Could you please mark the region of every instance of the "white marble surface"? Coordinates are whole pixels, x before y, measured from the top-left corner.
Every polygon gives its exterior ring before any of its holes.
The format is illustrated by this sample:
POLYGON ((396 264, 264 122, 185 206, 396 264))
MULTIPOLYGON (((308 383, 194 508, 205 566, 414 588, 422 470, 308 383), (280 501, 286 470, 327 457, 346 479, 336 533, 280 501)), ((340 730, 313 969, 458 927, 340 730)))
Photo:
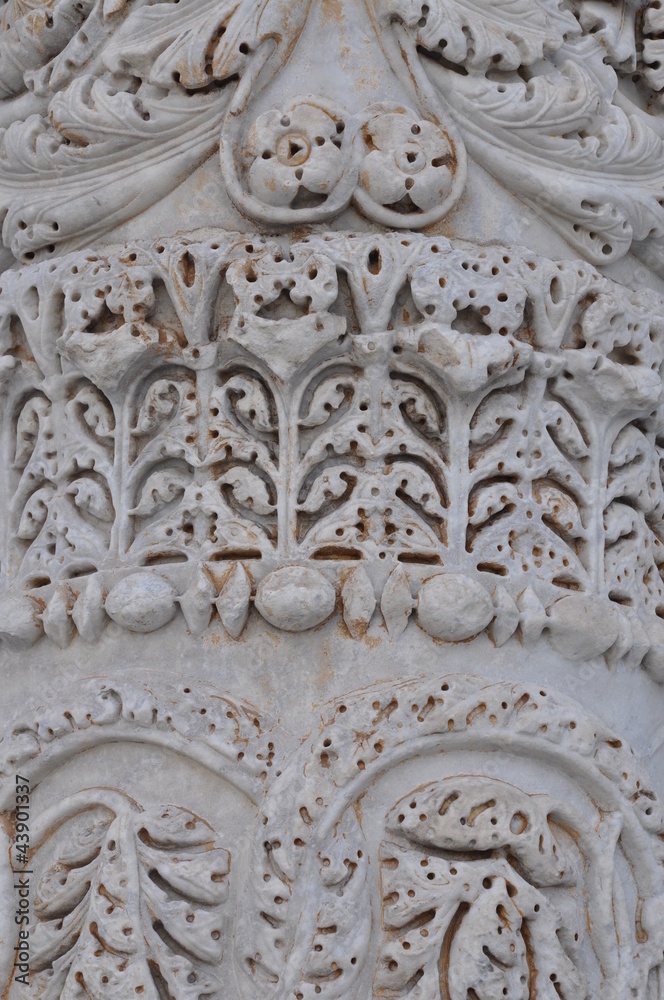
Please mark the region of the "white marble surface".
POLYGON ((503 1000, 664 1000, 664 633, 662 425, 664 169, 661 116, 664 19, 658 2, 586 0, 236 0, 7 2, 0 13, 0 615, 0 979, 4 996, 64 1000, 254 1000, 503 1000))

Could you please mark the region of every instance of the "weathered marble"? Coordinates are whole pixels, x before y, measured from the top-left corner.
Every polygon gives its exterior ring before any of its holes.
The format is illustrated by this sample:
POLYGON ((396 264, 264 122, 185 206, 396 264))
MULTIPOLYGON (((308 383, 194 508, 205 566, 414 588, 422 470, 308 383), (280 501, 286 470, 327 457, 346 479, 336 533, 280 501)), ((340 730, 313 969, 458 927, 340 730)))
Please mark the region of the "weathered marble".
POLYGON ((664 16, 657 0, 338 0, 7 0, 0 13, 0 803, 0 986, 8 1000, 213 1000, 664 1000, 664 125, 664 16))

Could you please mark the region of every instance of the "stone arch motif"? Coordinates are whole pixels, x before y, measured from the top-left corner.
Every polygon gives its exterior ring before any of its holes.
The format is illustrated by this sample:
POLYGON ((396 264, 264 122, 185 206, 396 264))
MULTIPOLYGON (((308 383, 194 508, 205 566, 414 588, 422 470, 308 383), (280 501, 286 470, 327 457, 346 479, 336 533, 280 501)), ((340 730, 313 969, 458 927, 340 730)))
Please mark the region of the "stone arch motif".
MULTIPOLYGON (((85 683, 72 696, 15 723, 1 745, 2 807, 11 873, 2 873, 3 890, 11 894, 13 879, 30 886, 28 976, 6 983, 9 997, 125 997, 139 994, 148 998, 218 996, 232 964, 233 909, 229 902, 229 880, 235 878, 233 853, 207 818, 173 800, 166 781, 158 781, 150 802, 142 803, 127 792, 129 766, 110 766, 104 787, 93 784, 64 795, 32 815, 30 805, 21 808, 68 763, 97 748, 109 745, 166 751, 221 778, 223 783, 234 786, 254 807, 259 803, 272 768, 279 771, 283 749, 278 728, 251 706, 196 683, 152 686, 97 679, 85 683), (25 856, 19 831, 28 828, 29 853, 25 856)), ((11 971, 14 946, 22 944, 13 911, 3 911, 3 979, 11 971)), ((218 804, 207 802, 208 816, 219 816, 218 804)))
MULTIPOLYGON (((327 997, 412 995, 418 997, 530 995, 537 978, 553 996, 658 998, 663 953, 664 813, 634 752, 571 700, 532 685, 491 684, 480 678, 459 675, 375 686, 337 700, 324 711, 320 731, 296 745, 251 706, 201 685, 153 686, 102 680, 88 681, 79 693, 16 724, 3 742, 2 804, 9 839, 16 830, 14 775, 28 771, 33 790, 48 782, 68 763, 98 745, 137 745, 170 750, 232 783, 255 805, 250 867, 234 871, 234 859, 207 819, 177 803, 143 805, 120 787, 94 785, 59 798, 40 814, 33 830, 30 872, 36 887, 29 996, 88 996, 216 997, 230 988, 225 977, 236 976, 242 996, 327 997), (527 760, 538 770, 554 767, 574 791, 571 799, 522 789, 509 781, 512 767, 527 760), (429 760, 429 780, 410 788, 411 771, 394 791, 392 781, 402 766, 429 760), (362 799, 378 785, 379 826, 364 829, 362 799), (500 777, 486 773, 486 756, 501 754, 500 777), (470 754, 477 769, 459 773, 455 760, 470 754), (622 857, 632 875, 624 891, 617 873, 622 857), (237 910, 228 907, 228 880, 244 880, 233 888, 237 910), (430 779, 444 760, 447 775, 430 779)), ((6 914, 3 929, 3 972, 7 971, 16 932, 6 914)), ((26 988, 14 981, 10 997, 26 988)))
POLYGON ((534 684, 492 684, 470 675, 381 685, 348 695, 329 707, 320 730, 302 746, 267 793, 255 837, 252 893, 239 925, 244 930, 235 945, 250 996, 294 997, 407 996, 424 1000, 545 996, 609 998, 631 996, 646 1000, 661 996, 664 953, 664 811, 633 751, 599 721, 569 699, 534 684), (510 782, 524 760, 533 763, 542 784, 546 770, 555 769, 582 798, 572 804, 554 795, 530 794, 510 782), (401 765, 435 759, 453 772, 396 797, 390 784, 401 765), (377 844, 365 837, 361 823, 363 797, 382 780, 378 798, 383 818, 377 844), (470 773, 455 774, 454 756, 471 753, 470 773), (626 863, 632 879, 627 898, 616 871, 626 863), (482 768, 498 753, 501 759, 500 778, 482 768), (371 865, 380 867, 379 890, 371 880, 371 865))

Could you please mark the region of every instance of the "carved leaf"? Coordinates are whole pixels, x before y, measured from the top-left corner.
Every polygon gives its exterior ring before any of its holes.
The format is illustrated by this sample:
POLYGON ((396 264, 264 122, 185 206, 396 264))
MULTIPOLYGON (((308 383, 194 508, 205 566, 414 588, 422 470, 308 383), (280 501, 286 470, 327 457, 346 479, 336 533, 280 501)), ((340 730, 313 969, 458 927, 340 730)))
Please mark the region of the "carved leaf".
POLYGON ((451 949, 448 974, 451 997, 464 997, 475 994, 481 1000, 490 1000, 501 995, 527 1000, 530 990, 527 952, 522 932, 522 917, 507 891, 514 888, 502 878, 493 879, 489 889, 480 895, 462 920, 451 949), (474 952, 477 956, 475 962, 469 960, 474 952))
POLYGON ((21 410, 17 423, 16 436, 16 449, 14 459, 15 465, 20 468, 24 467, 34 452, 40 430, 50 413, 51 405, 43 396, 35 396, 28 400, 21 410))
POLYGON ((585 535, 581 514, 573 497, 554 483, 542 483, 533 485, 533 491, 537 500, 543 509, 543 518, 564 538, 571 539, 581 537, 585 535))
POLYGON ((15 121, 5 132, 0 180, 0 203, 8 211, 6 229, 16 255, 30 254, 70 238, 93 239, 160 200, 211 154, 237 77, 270 64, 274 73, 295 43, 308 15, 308 4, 299 4, 285 14, 276 0, 226 0, 218 5, 207 0, 191 0, 181 8, 167 3, 129 5, 126 0, 108 0, 80 5, 61 0, 44 9, 27 10, 16 26, 8 24, 1 53, 0 95, 19 93, 29 85, 40 97, 27 121, 15 121), (48 213, 43 208, 44 188, 48 191, 48 213))
POLYGON ((532 351, 531 345, 520 343, 496 334, 491 334, 481 337, 450 331, 432 325, 425 328, 420 335, 418 348, 441 374, 455 393, 464 396, 487 391, 489 387, 514 383, 523 379, 532 351))
POLYGON ((331 1000, 339 995, 338 970, 343 969, 343 983, 346 990, 355 989, 362 966, 361 959, 366 951, 371 927, 371 911, 367 884, 368 860, 364 851, 357 848, 363 841, 357 818, 352 810, 348 810, 340 820, 333 840, 326 845, 323 863, 318 870, 319 892, 312 897, 305 911, 310 920, 309 937, 311 944, 303 968, 296 968, 299 961, 299 949, 294 948, 289 961, 290 971, 299 973, 299 983, 303 986, 311 984, 331 1000), (356 959, 348 964, 347 956, 356 959))
POLYGON ((433 70, 437 85, 452 108, 473 157, 517 194, 531 201, 537 209, 585 258, 598 265, 622 258, 634 241, 650 240, 650 261, 662 270, 660 238, 664 229, 664 211, 657 198, 662 184, 662 139, 638 114, 635 106, 634 115, 613 103, 604 114, 597 114, 598 101, 611 100, 616 78, 601 78, 608 71, 598 59, 598 48, 588 38, 565 46, 567 61, 554 71, 545 61, 526 83, 518 78, 504 83, 475 75, 465 77, 433 70), (472 121, 472 133, 464 126, 472 121))
POLYGON ((395 386, 396 393, 403 411, 411 424, 420 432, 428 436, 441 435, 441 419, 438 411, 429 393, 414 382, 396 381, 395 386))
MULTIPOLYGON (((234 410, 248 425, 258 431, 269 432, 275 430, 275 425, 271 410, 269 397, 265 388, 258 379, 242 375, 234 375, 224 384, 223 392, 231 397, 234 410)), ((216 390, 217 395, 222 390, 216 390)))
MULTIPOLYGON (((580 23, 586 33, 592 33, 606 50, 608 62, 617 69, 627 70, 632 73, 635 71, 637 58, 635 31, 635 11, 625 4, 615 8, 601 0, 581 0, 577 8, 580 23)), ((648 11, 644 11, 646 21, 648 18, 648 11)))
POLYGON ((46 520, 48 513, 48 505, 55 492, 53 487, 47 486, 39 489, 31 495, 22 512, 17 533, 18 537, 27 540, 32 540, 37 537, 46 520))
POLYGON ((158 86, 172 89, 174 78, 185 88, 195 91, 243 72, 247 63, 247 55, 258 47, 261 37, 278 38, 279 45, 292 46, 303 24, 306 14, 300 11, 285 23, 281 18, 279 5, 270 0, 226 0, 219 4, 211 4, 205 0, 192 0, 184 11, 173 10, 166 4, 138 9, 108 49, 108 64, 118 71, 126 62, 135 74, 158 86))
POLYGON ((174 337, 167 332, 163 334, 146 322, 139 321, 135 323, 124 323, 109 333, 86 330, 73 332, 61 347, 61 353, 92 381, 107 393, 117 390, 121 383, 142 364, 147 364, 147 359, 167 355, 169 346, 173 350, 174 337))
POLYGON ((154 472, 150 475, 142 488, 138 503, 131 513, 141 517, 149 517, 157 513, 170 503, 182 496, 191 478, 188 472, 182 469, 174 467, 154 472))
POLYGON ((498 392, 489 396, 476 411, 471 421, 470 434, 471 443, 477 447, 485 446, 490 442, 511 422, 518 416, 518 400, 513 396, 498 392))
POLYGON ((78 235, 86 224, 91 238, 101 236, 109 227, 108 205, 112 203, 115 218, 119 220, 139 208, 146 208, 169 192, 181 180, 182 170, 193 169, 208 155, 223 117, 224 100, 215 102, 179 91, 165 99, 146 88, 137 97, 127 76, 122 81, 127 89, 116 89, 108 79, 81 76, 51 100, 52 119, 34 114, 25 121, 15 121, 5 132, 0 142, 4 154, 0 180, 0 202, 7 208, 8 232, 14 254, 19 257, 78 235), (50 201, 46 219, 38 210, 47 189, 50 201), (168 144, 173 155, 163 158, 163 144, 168 144), (108 170, 108 166, 121 161, 123 170, 108 170), (27 218, 31 223, 26 229, 19 224, 27 218), (22 183, 22 204, 18 195, 22 183), (152 183, 144 183, 148 173, 152 183), (103 188, 105 200, 99 197, 103 188))
POLYGON ((82 989, 91 1000, 140 994, 155 1000, 167 993, 188 1000, 197 1000, 220 986, 214 967, 221 961, 223 942, 222 904, 226 901, 229 854, 219 846, 209 825, 188 811, 172 805, 143 812, 120 794, 99 789, 81 793, 53 810, 52 820, 70 834, 66 840, 59 836, 59 858, 39 879, 35 904, 38 923, 33 932, 33 972, 28 996, 52 999, 73 997, 82 989))
POLYGON ((275 508, 270 499, 267 486, 263 479, 247 468, 241 467, 236 467, 220 477, 219 483, 228 485, 234 500, 240 507, 248 508, 253 513, 264 516, 272 514, 275 508))
POLYGON ((608 495, 611 499, 619 497, 630 497, 641 510, 649 511, 656 494, 657 465, 651 444, 641 430, 633 425, 629 425, 621 431, 613 445, 609 464, 610 468, 608 490, 608 495))
MULTIPOLYGON (((242 4, 242 0, 229 0, 213 6, 203 0, 195 0, 189 3, 185 11, 177 11, 165 4, 136 10, 108 48, 106 58, 109 65, 118 70, 123 68, 123 62, 132 68, 136 74, 150 79, 153 84, 172 88, 174 75, 185 88, 197 89, 209 85, 213 79, 210 51, 226 32, 226 25, 233 14, 242 4)), ((240 54, 235 53, 238 68, 243 61, 240 54)))
POLYGON ((543 408, 544 422, 552 438, 560 450, 573 458, 580 459, 586 457, 590 452, 577 424, 568 409, 557 401, 552 400, 546 402, 543 408))
POLYGON ((519 503, 519 494, 516 486, 509 482, 503 482, 480 488, 471 495, 469 524, 476 526, 482 525, 502 512, 513 508, 519 503))
POLYGON ((562 845, 554 840, 545 812, 536 799, 498 780, 460 776, 417 789, 395 806, 388 817, 388 827, 399 839, 381 844, 383 920, 386 931, 374 982, 374 995, 398 994, 436 1000, 441 994, 453 1000, 499 1000, 505 996, 529 1000, 536 977, 540 994, 548 1000, 590 997, 589 987, 560 942, 564 925, 562 916, 537 885, 575 885, 578 870, 562 845))
POLYGON ((261 919, 253 921, 242 947, 246 948, 243 966, 254 982, 259 975, 266 991, 276 983, 292 992, 314 993, 330 1000, 356 993, 369 943, 372 922, 370 900, 367 882, 368 864, 362 831, 354 811, 348 808, 336 823, 333 835, 326 838, 313 856, 309 879, 292 878, 299 866, 305 847, 311 848, 311 817, 317 807, 309 796, 293 798, 291 787, 282 789, 284 799, 292 808, 296 804, 302 821, 295 847, 296 854, 271 835, 270 825, 266 827, 263 854, 260 860, 264 873, 262 885, 255 886, 255 900, 260 908, 261 919))
POLYGON ((106 486, 97 480, 90 478, 81 478, 74 481, 67 491, 73 495, 76 506, 104 522, 114 521, 115 513, 109 491, 106 486))
POLYGON ((335 377, 335 378, 325 380, 317 386, 308 405, 305 416, 300 419, 300 425, 304 427, 312 427, 324 424, 335 411, 339 410, 345 400, 350 399, 354 391, 354 387, 351 381, 344 378, 335 377))
POLYGON ((181 399, 181 385, 171 380, 165 379, 158 379, 150 385, 140 409, 136 423, 136 432, 140 434, 149 434, 154 432, 158 425, 173 417, 181 399))
POLYGON ((84 424, 97 438, 113 438, 115 423, 112 409, 108 401, 104 398, 96 387, 87 386, 78 392, 72 401, 67 404, 67 411, 80 408, 84 424))
POLYGON ((640 516, 631 506, 618 502, 614 502, 608 506, 604 516, 605 536, 607 544, 612 544, 622 537, 629 537, 636 531, 640 523, 640 516))
POLYGON ((393 482, 395 491, 401 491, 425 512, 435 518, 444 519, 446 515, 445 508, 441 502, 439 490, 430 474, 421 467, 409 462, 399 462, 395 464, 394 470, 390 477, 393 482))
POLYGON ((314 513, 320 510, 325 504, 344 496, 349 491, 348 470, 342 466, 334 466, 328 468, 316 478, 311 486, 304 502, 298 505, 299 510, 308 513, 314 513))
POLYGON ((431 0, 424 11, 421 4, 412 0, 374 0, 384 20, 402 20, 409 28, 416 28, 419 43, 429 49, 441 48, 450 61, 471 67, 475 70, 487 68, 492 61, 499 62, 502 70, 513 70, 541 59, 543 55, 560 47, 565 33, 578 34, 579 28, 573 17, 561 11, 554 0, 498 0, 487 7, 471 0, 431 0))

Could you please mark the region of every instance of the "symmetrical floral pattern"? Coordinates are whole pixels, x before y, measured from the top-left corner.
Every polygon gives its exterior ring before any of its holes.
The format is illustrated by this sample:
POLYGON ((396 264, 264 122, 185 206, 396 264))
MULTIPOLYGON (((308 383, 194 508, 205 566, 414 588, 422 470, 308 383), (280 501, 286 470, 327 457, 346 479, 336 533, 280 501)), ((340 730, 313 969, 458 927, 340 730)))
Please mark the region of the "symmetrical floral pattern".
MULTIPOLYGON (((32 790, 48 788, 51 775, 69 761, 87 760, 86 752, 110 742, 125 749, 142 748, 157 767, 153 779, 154 792, 165 774, 170 780, 142 804, 124 790, 129 771, 124 765, 106 767, 104 787, 91 787, 90 779, 31 814, 30 863, 19 857, 26 845, 5 855, 16 870, 30 869, 19 877, 30 881, 29 981, 2 982, 8 996, 56 999, 71 997, 120 998, 139 995, 154 1000, 191 1000, 228 995, 232 961, 236 883, 232 855, 208 820, 182 805, 173 804, 173 761, 220 778, 254 808, 263 795, 271 767, 278 771, 295 742, 252 706, 192 681, 177 686, 85 681, 64 701, 38 710, 29 722, 18 722, 3 736, 0 776, 4 830, 10 831, 16 815, 9 813, 17 768, 27 772, 32 790)), ((218 823, 218 808, 208 803, 218 823)), ((6 953, 0 956, 4 977, 6 953)), ((12 939, 19 930, 12 920, 12 939)))
POLYGON ((221 140, 223 174, 230 196, 240 209, 265 226, 324 221, 346 210, 354 190, 356 207, 382 225, 414 229, 438 220, 456 204, 465 187, 465 153, 532 208, 592 264, 610 264, 631 251, 661 273, 664 232, 662 142, 654 117, 661 102, 662 17, 658 2, 590 0, 432 0, 371 0, 368 7, 374 34, 364 65, 363 45, 353 55, 360 81, 382 48, 404 97, 379 117, 373 102, 383 100, 379 87, 353 115, 345 107, 347 89, 330 80, 318 97, 296 100, 290 110, 257 111, 258 96, 284 69, 315 7, 302 0, 283 6, 282 0, 191 0, 145 5, 127 0, 74 4, 67 0, 34 3, 9 2, 3 9, 0 48, 0 128, 0 196, 6 261, 53 257, 58 247, 78 248, 160 200, 215 152, 221 140), (349 127, 343 159, 337 153, 329 116, 349 127), (416 143, 407 135, 409 119, 421 129, 416 143), (298 127, 293 133, 279 123, 291 116, 298 127))
POLYGON ((147 632, 170 621, 180 605, 192 630, 205 630, 215 609, 231 635, 240 634, 256 587, 256 609, 275 626, 297 630, 319 624, 334 610, 337 590, 351 634, 366 631, 378 602, 391 637, 401 634, 415 605, 420 626, 437 638, 462 641, 490 626, 499 645, 518 629, 526 639, 548 629, 556 646, 575 659, 610 651, 613 659, 630 654, 661 676, 662 520, 660 368, 664 354, 660 299, 652 293, 629 293, 579 262, 557 263, 497 248, 453 247, 442 239, 335 236, 282 247, 236 235, 206 242, 173 240, 134 246, 111 256, 75 256, 5 276, 3 296, 5 485, 3 515, 4 637, 19 642, 35 641, 42 627, 63 646, 76 634, 96 636, 109 616, 125 627, 147 632))
POLYGON ((385 109, 369 120, 363 128, 366 144, 370 149, 360 165, 361 186, 356 195, 356 201, 367 214, 388 226, 399 226, 402 221, 397 216, 407 214, 419 225, 429 224, 444 215, 461 193, 465 177, 461 157, 462 147, 459 140, 453 143, 445 132, 430 121, 416 120, 402 111, 394 112, 385 109), (383 206, 384 211, 380 213, 377 206, 383 206))
MULTIPOLYGON (((252 804, 253 836, 242 830, 239 854, 231 858, 209 821, 178 805, 159 805, 160 787, 144 805, 110 783, 127 779, 111 768, 107 788, 89 787, 61 798, 38 820, 28 866, 35 888, 29 984, 8 984, 9 996, 123 998, 140 994, 153 1000, 221 998, 397 997, 458 1000, 545 997, 653 1000, 658 994, 664 945, 664 811, 632 749, 574 702, 538 685, 491 684, 467 675, 371 686, 324 707, 319 730, 302 742, 288 737, 249 706, 197 685, 173 688, 96 680, 15 723, 1 744, 2 807, 10 809, 16 768, 45 792, 62 765, 111 740, 116 746, 179 755, 179 765, 199 768, 240 788, 252 804), (532 792, 552 767, 558 782, 556 795, 532 792), (414 763, 430 777, 416 788, 410 786, 414 763), (372 920, 372 894, 381 918, 372 920)), ((221 801, 208 803, 217 820, 226 808, 222 785, 221 801)), ((2 823, 11 834, 12 816, 7 810, 2 823)), ((14 945, 11 933, 2 942, 8 954, 14 945)))
POLYGON ((499 1000, 504 996, 528 997, 534 986, 546 997, 648 997, 657 993, 664 941, 662 936, 661 841, 652 838, 653 854, 644 849, 643 830, 651 836, 662 822, 656 799, 642 775, 636 776, 627 746, 573 703, 538 685, 485 684, 476 678, 464 676, 386 684, 335 700, 316 733, 273 785, 262 808, 262 828, 254 843, 255 905, 265 907, 266 921, 256 923, 252 940, 241 942, 239 956, 260 953, 265 974, 272 976, 274 997, 400 996, 430 998, 499 1000), (549 764, 576 792, 559 796, 533 795, 509 782, 525 759, 537 760, 536 770, 549 764), (408 763, 448 774, 411 791, 394 804, 394 788, 402 788, 408 763), (371 917, 371 866, 377 849, 380 862, 380 923, 371 917), (616 874, 626 859, 636 883, 625 890, 616 874), (378 803, 388 806, 382 834, 376 827, 378 803), (270 874, 267 893, 259 890, 263 874, 270 874), (287 902, 268 905, 275 892, 287 902))
POLYGON ((472 675, 476 655, 496 677, 508 670, 514 639, 537 655, 519 655, 518 672, 577 678, 569 661, 585 661, 606 685, 602 706, 631 684, 635 707, 664 683, 664 18, 659 0, 7 0, 0 11, 0 647, 12 657, 44 636, 68 654, 49 648, 21 654, 9 683, 11 701, 26 677, 28 703, 0 739, 0 993, 9 1000, 664 1000, 664 811, 636 754, 605 722, 538 682, 499 683, 472 675), (198 681, 204 669, 243 679, 267 694, 281 721, 198 681), (556 261, 519 247, 476 245, 440 233, 529 233, 562 247, 556 261), (217 229, 173 237, 191 193, 195 212, 216 225, 255 223, 255 235, 217 229), (79 680, 93 660, 130 652, 117 668, 148 680, 79 680), (135 230, 147 237, 109 248, 110 233, 144 213, 135 230), (29 936, 12 920, 11 893, 30 909, 29 936), (31 692, 45 662, 56 666, 36 709, 31 692), (300 673, 303 652, 322 650, 317 675, 300 673), (30 964, 19 981, 13 963, 29 937, 30 964), (431 676, 451 655, 468 673, 431 676), (21 813, 17 782, 35 796, 21 813))
POLYGON ((466 181, 466 152, 457 130, 450 122, 445 130, 405 108, 379 104, 360 115, 349 115, 304 98, 293 103, 285 112, 271 111, 260 116, 250 130, 242 156, 234 155, 235 167, 230 166, 227 150, 242 148, 237 122, 226 134, 222 154, 229 192, 240 209, 259 220, 268 208, 270 222, 296 223, 302 220, 319 221, 335 216, 352 201, 367 217, 387 226, 421 228, 442 218, 460 198, 466 181))
POLYGON ((462 998, 474 995, 491 1000, 506 996, 527 1000, 540 980, 542 995, 552 998, 591 998, 589 982, 576 964, 580 956, 579 939, 584 932, 583 851, 576 851, 569 823, 577 835, 584 823, 562 804, 540 796, 528 796, 515 787, 493 778, 463 776, 443 780, 413 791, 393 807, 386 820, 390 838, 381 844, 383 916, 386 931, 374 981, 375 996, 401 988, 408 996, 418 985, 417 996, 462 998))
POLYGON ((264 204, 276 207, 288 206, 292 208, 297 198, 310 208, 326 200, 344 176, 348 154, 348 137, 344 135, 346 125, 342 116, 310 103, 303 102, 290 107, 287 112, 269 111, 260 116, 252 127, 246 145, 247 179, 250 193, 264 204))

